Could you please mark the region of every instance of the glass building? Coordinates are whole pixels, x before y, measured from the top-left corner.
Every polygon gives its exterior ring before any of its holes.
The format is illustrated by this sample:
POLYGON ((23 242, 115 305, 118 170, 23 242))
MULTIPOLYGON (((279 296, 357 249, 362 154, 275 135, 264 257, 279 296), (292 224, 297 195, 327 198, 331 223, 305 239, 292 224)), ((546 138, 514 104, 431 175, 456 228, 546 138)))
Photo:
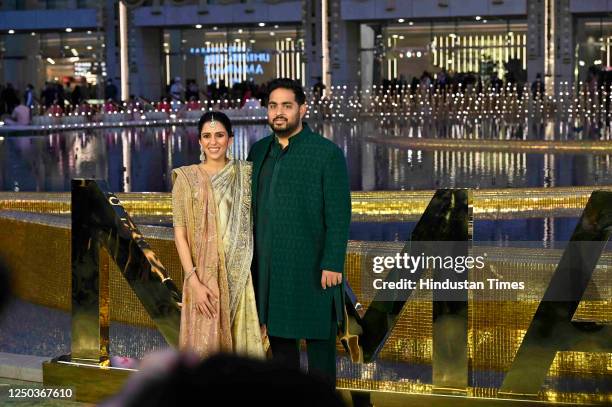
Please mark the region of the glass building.
MULTIPOLYGON (((158 99, 172 79, 178 77, 204 85, 223 80, 228 86, 239 79, 263 83, 275 76, 291 76, 310 86, 320 77, 325 85, 345 85, 366 87, 402 76, 408 80, 426 71, 435 74, 443 69, 453 73, 498 74, 503 78, 510 73, 516 80, 531 82, 539 72, 552 88, 554 83, 586 81, 589 67, 609 68, 612 48, 612 21, 607 2, 584 0, 549 1, 501 0, 463 2, 435 0, 279 0, 139 1, 125 1, 126 72, 132 73, 128 93, 158 99)), ((116 1, 16 1, 2 1, 0 28, 0 82, 11 82, 20 90, 30 82, 39 90, 46 81, 86 81, 91 94, 102 92, 95 86, 105 78, 121 83, 121 30, 120 7, 116 1)))

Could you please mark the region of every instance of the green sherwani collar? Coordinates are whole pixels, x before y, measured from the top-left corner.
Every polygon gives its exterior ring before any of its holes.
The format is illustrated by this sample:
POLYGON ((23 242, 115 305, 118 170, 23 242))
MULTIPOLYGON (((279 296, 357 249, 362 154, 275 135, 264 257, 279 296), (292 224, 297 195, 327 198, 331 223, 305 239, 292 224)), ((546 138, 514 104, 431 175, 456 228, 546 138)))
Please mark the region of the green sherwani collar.
MULTIPOLYGON (((290 146, 295 146, 301 143, 307 137, 312 133, 312 131, 309 126, 306 122, 302 121, 302 130, 295 135, 289 138, 289 144, 287 148, 290 146)), ((253 157, 253 180, 259 180, 259 177, 263 162, 267 154, 264 154, 253 157)), ((273 143, 278 142, 276 135, 272 132, 268 137, 264 149, 267 153, 273 143)), ((254 182, 252 188, 253 196, 256 196, 258 187, 257 182, 254 182)), ((253 209, 255 209, 256 201, 253 206, 253 209)))
MULTIPOLYGON (((302 122, 302 130, 288 139, 288 144, 287 148, 294 146, 302 142, 304 138, 312 132, 310 128, 306 122, 302 122)), ((278 137, 275 135, 273 135, 273 139, 277 142, 278 142, 278 137)))

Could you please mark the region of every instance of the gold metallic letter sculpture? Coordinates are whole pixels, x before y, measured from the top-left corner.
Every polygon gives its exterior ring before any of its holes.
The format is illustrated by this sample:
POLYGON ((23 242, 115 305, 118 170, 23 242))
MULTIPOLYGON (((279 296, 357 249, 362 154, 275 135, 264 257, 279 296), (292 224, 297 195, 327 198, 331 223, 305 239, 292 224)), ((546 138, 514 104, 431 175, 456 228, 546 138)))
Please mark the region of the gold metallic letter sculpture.
POLYGON ((72 180, 72 361, 88 363, 104 363, 108 356, 108 274, 99 272, 99 247, 103 246, 109 253, 168 343, 177 346, 180 321, 180 293, 163 266, 151 249, 115 195, 109 192, 104 181, 84 180, 72 180))
MULTIPOLYGON (((441 189, 435 193, 402 252, 418 256, 422 253, 426 255, 456 256, 468 254, 472 237, 472 192, 465 189, 441 189), (445 242, 443 247, 438 242, 445 242)), ((467 321, 468 301, 466 290, 458 290, 452 299, 448 299, 448 293, 444 294, 433 290, 433 385, 437 392, 457 394, 466 394, 468 382, 468 360, 467 345, 468 325, 467 321)), ((356 314, 351 316, 361 327, 363 332, 360 336, 359 341, 363 351, 365 363, 373 361, 381 350, 398 320, 400 313, 413 290, 406 289, 401 294, 402 298, 398 298, 393 301, 378 293, 361 320, 356 314)), ((385 280, 397 280, 400 272, 394 268, 385 280)), ((426 270, 421 268, 412 275, 413 279, 418 280, 426 270)), ((347 303, 355 305, 355 299, 346 295, 347 303)), ((439 270, 434 269, 433 279, 440 279, 439 270)))
POLYGON ((133 290, 158 329, 170 345, 177 346, 180 323, 180 293, 163 266, 157 258, 115 195, 109 192, 105 181, 76 179, 72 181, 72 317, 71 354, 60 356, 43 364, 43 379, 46 386, 69 386, 74 388, 77 401, 98 402, 116 393, 123 385, 131 370, 110 367, 108 350, 109 340, 109 284, 108 267, 100 267, 100 246, 106 249, 133 290))
POLYGON ((604 191, 594 191, 591 196, 566 249, 527 331, 511 367, 500 389, 500 396, 536 398, 557 351, 612 352, 612 326, 586 322, 572 322, 573 317, 583 296, 600 257, 612 232, 612 192, 604 191))
MULTIPOLYGON (((612 327, 591 322, 572 322, 573 317, 584 294, 599 259, 612 232, 612 191, 594 191, 591 196, 522 342, 514 361, 499 391, 499 397, 528 398, 537 398, 557 351, 612 352, 612 327)), ((414 230, 401 253, 420 254, 434 253, 444 256, 468 251, 472 237, 471 194, 468 190, 438 190, 414 230), (455 241, 451 246, 436 247, 434 243, 446 241, 455 241), (467 244, 462 248, 461 241, 467 244)), ((433 384, 435 392, 450 393, 461 393, 466 390, 468 382, 467 328, 467 295, 462 291, 451 301, 440 299, 434 290, 433 297, 433 384)), ((362 319, 356 314, 349 315, 361 328, 359 343, 366 363, 374 360, 385 344, 412 290, 404 290, 402 297, 391 300, 384 298, 378 292, 362 319)), ((386 281, 398 280, 398 270, 393 269, 386 277, 386 281)), ((347 303, 356 305, 355 296, 347 295, 347 303)), ((417 279, 423 274, 424 270, 417 270, 413 278, 417 279)), ((434 269, 434 279, 438 278, 434 269)))

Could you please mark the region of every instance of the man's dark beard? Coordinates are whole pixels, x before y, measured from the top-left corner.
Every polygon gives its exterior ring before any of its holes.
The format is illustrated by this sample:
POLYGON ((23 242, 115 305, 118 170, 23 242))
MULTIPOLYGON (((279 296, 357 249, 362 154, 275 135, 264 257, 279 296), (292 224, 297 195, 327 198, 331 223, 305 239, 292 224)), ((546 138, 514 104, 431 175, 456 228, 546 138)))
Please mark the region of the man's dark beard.
POLYGON ((274 125, 274 121, 275 120, 267 122, 275 134, 279 137, 286 137, 292 134, 298 128, 300 124, 299 119, 292 123, 289 119, 285 118, 286 120, 286 125, 285 129, 281 130, 277 130, 274 125))

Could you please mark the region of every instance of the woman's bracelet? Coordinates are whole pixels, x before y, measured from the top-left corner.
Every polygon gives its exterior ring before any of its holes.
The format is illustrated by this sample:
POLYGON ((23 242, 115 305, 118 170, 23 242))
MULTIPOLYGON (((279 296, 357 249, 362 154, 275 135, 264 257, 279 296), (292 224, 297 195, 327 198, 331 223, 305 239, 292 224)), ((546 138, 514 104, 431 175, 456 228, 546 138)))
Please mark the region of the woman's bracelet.
POLYGON ((189 273, 185 276, 184 280, 187 281, 196 271, 197 268, 198 267, 194 266, 189 273))

